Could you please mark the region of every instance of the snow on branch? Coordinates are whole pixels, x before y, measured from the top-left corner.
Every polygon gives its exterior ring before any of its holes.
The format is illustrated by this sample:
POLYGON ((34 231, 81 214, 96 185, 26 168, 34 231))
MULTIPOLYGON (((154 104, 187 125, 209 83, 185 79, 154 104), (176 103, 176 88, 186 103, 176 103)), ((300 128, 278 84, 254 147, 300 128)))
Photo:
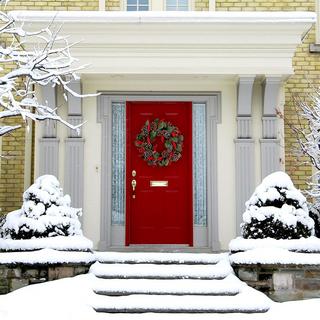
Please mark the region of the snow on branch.
POLYGON ((320 89, 314 88, 314 92, 305 98, 299 97, 294 97, 294 103, 298 109, 299 119, 299 125, 295 126, 291 125, 292 130, 296 133, 297 140, 302 154, 307 157, 316 171, 311 178, 312 181, 309 184, 310 188, 308 192, 309 195, 317 200, 320 210, 320 89))
MULTIPOLYGON (((77 67, 73 64, 78 60, 71 56, 70 48, 75 44, 70 44, 67 37, 63 37, 59 35, 61 27, 57 28, 53 28, 53 23, 46 27, 35 32, 29 32, 24 29, 24 25, 16 22, 13 18, 1 10, 0 12, 0 121, 5 118, 17 116, 21 116, 28 128, 28 119, 35 121, 41 121, 49 119, 59 122, 70 128, 78 131, 81 124, 75 126, 64 120, 57 114, 55 106, 51 106, 46 103, 42 103, 38 100, 34 90, 36 85, 43 86, 57 86, 63 89, 65 99, 68 93, 80 98, 96 95, 82 95, 75 92, 69 86, 71 82, 78 79, 77 72, 86 66, 77 67), (31 40, 38 45, 32 50, 26 49, 24 44, 31 40), (5 67, 10 64, 10 69, 5 67)), ((20 125, 7 125, 5 126, 0 124, 0 137, 21 127, 20 125)))

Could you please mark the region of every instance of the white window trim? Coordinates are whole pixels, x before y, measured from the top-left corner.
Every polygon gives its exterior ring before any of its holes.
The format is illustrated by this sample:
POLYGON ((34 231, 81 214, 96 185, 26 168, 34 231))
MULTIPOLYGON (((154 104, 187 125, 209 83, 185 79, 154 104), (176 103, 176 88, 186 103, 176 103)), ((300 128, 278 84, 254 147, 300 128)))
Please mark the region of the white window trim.
POLYGON ((99 0, 99 11, 105 11, 106 9, 106 1, 104 0, 99 0))
POLYGON ((216 9, 216 0, 209 0, 209 11, 215 11, 216 9))
MULTIPOLYGON (((149 0, 149 11, 166 11, 166 0, 149 0)), ((195 9, 195 1, 197 0, 187 0, 189 1, 188 5, 189 9, 188 11, 194 11, 195 9)), ((121 5, 120 7, 121 11, 127 11, 127 0, 123 0, 121 1, 121 5)), ((215 7, 215 0, 213 0, 214 4, 215 7)))

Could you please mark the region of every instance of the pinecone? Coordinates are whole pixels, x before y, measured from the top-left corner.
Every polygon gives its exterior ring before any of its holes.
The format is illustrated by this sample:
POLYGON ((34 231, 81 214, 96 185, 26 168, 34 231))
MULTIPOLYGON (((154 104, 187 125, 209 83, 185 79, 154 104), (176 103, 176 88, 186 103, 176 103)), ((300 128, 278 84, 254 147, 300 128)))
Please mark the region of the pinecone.
POLYGON ((150 151, 145 151, 143 156, 144 156, 145 159, 148 159, 151 155, 152 157, 153 152, 152 154, 152 151, 148 150, 150 151))
POLYGON ((179 153, 175 153, 172 158, 172 161, 176 162, 177 161, 181 158, 181 154, 179 153))
POLYGON ((148 130, 146 126, 142 128, 141 133, 145 136, 149 135, 148 134, 148 130))

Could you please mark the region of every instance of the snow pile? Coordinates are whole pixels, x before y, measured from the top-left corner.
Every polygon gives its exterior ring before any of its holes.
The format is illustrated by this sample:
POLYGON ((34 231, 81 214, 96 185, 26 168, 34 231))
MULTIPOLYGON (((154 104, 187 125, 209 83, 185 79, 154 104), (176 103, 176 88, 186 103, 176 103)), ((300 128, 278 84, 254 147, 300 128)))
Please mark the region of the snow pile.
POLYGON ((285 249, 279 248, 263 248, 263 250, 260 248, 249 250, 245 252, 239 252, 231 255, 230 260, 231 264, 282 264, 286 265, 290 264, 295 265, 320 265, 320 254, 300 253, 295 252, 291 252, 285 249))
POLYGON ((89 264, 95 262, 96 259, 93 253, 89 252, 70 252, 60 251, 49 249, 44 249, 30 252, 0 252, 0 264, 28 264, 32 265, 37 264, 60 264, 64 263, 69 264, 75 263, 80 264, 89 264))
POLYGON ((314 234, 314 221, 310 217, 306 198, 302 195, 300 191, 295 188, 289 176, 283 172, 275 172, 266 177, 256 189, 250 199, 246 203, 246 210, 243 216, 243 223, 241 224, 242 234, 244 238, 253 239, 260 239, 268 237, 278 239, 298 239, 302 237, 308 237, 314 234))
POLYGON ((320 239, 313 236, 307 238, 293 239, 287 240, 289 239, 280 239, 278 240, 270 238, 262 239, 246 239, 239 237, 230 241, 229 245, 229 249, 231 253, 235 252, 244 251, 255 249, 259 249, 262 251, 266 248, 279 248, 286 249, 290 251, 316 253, 320 253, 320 239))
POLYGON ((57 236, 55 237, 32 239, 13 240, 13 239, 0 239, 0 251, 29 251, 43 249, 47 248, 49 249, 71 251, 91 251, 93 247, 92 241, 88 239, 83 236, 72 236, 68 237, 62 236, 57 236))
POLYGON ((70 207, 71 201, 69 194, 64 196, 58 180, 53 175, 45 175, 38 178, 35 183, 26 190, 23 195, 23 204, 21 209, 8 214, 2 227, 1 236, 7 239, 23 239, 40 238, 60 236, 67 236, 82 235, 81 226, 80 222, 78 218, 82 213, 82 209, 78 209, 70 207))
POLYGON ((315 236, 319 238, 320 238, 320 209, 319 204, 316 204, 311 206, 309 212, 310 217, 314 220, 315 226, 314 225, 315 231, 315 236))

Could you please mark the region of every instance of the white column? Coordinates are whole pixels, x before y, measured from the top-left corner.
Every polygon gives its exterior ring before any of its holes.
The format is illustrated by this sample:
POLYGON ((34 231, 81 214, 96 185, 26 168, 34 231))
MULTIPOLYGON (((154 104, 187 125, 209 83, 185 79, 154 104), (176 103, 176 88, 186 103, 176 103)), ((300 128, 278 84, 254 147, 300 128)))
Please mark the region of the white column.
POLYGON ((236 178, 235 182, 236 192, 236 231, 238 236, 240 233, 240 224, 242 221, 242 217, 245 207, 245 202, 247 201, 254 189, 255 176, 254 175, 255 170, 254 159, 254 141, 252 138, 252 120, 251 116, 252 112, 252 101, 253 85, 255 76, 240 76, 238 84, 237 122, 237 137, 235 140, 236 178))
POLYGON ((263 106, 262 129, 262 139, 260 139, 261 147, 261 179, 273 172, 280 170, 280 141, 277 136, 278 134, 278 121, 276 113, 278 106, 278 99, 279 91, 281 84, 281 77, 266 77, 266 78, 263 84, 263 106))

